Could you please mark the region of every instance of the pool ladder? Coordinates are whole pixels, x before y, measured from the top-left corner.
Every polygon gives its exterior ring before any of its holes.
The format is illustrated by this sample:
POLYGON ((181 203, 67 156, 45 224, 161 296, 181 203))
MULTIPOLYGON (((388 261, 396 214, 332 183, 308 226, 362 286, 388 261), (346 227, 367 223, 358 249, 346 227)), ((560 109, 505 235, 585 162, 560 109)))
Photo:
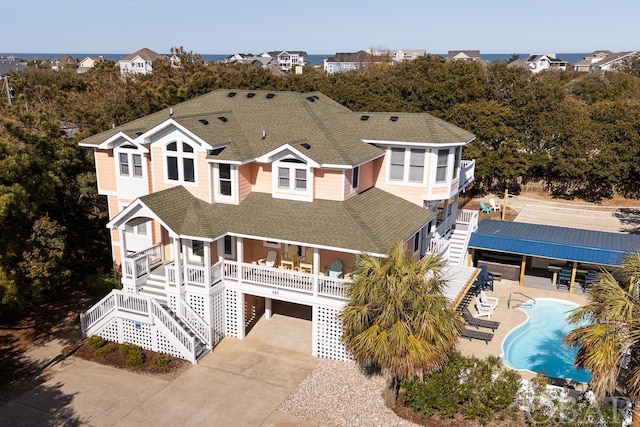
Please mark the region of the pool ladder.
MULTIPOLYGON (((509 298, 507 302, 507 307, 511 309, 510 304, 513 298, 513 295, 516 294, 521 295, 527 298, 527 302, 528 301, 530 300, 534 302, 530 305, 534 305, 536 301, 535 300, 535 299, 521 292, 511 292, 509 298)), ((526 301, 521 301, 520 299, 516 299, 514 300, 520 302, 520 304, 516 306, 514 306, 514 308, 522 306, 526 301)))

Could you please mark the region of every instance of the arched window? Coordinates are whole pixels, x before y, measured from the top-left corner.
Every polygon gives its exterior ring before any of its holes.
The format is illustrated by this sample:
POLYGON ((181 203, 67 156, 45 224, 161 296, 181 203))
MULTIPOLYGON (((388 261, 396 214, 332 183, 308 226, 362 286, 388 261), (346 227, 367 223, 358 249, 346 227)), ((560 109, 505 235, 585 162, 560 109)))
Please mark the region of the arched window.
POLYGON ((195 183, 196 169, 195 163, 196 156, 193 147, 185 142, 180 142, 174 141, 165 146, 167 180, 174 181, 195 183))

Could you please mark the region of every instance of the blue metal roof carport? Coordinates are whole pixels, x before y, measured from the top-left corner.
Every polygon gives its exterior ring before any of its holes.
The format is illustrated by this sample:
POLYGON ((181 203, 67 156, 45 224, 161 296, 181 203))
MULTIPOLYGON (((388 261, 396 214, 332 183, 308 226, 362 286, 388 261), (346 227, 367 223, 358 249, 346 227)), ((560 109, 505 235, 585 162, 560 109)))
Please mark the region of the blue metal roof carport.
POLYGON ((587 230, 554 226, 494 220, 484 220, 479 222, 477 231, 472 233, 469 244, 469 248, 560 260, 611 266, 619 266, 626 254, 640 249, 640 236, 636 235, 587 230))

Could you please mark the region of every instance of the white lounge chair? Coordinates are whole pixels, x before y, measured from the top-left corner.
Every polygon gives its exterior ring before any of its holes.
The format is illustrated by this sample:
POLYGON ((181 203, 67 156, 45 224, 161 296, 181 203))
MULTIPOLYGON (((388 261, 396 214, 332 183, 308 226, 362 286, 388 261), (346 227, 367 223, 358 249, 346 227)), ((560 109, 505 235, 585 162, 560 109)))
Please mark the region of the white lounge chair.
POLYGON ((494 198, 490 198, 489 201, 490 207, 492 211, 500 211, 501 209, 501 205, 496 203, 496 201, 494 198))
POLYGON ((264 262, 267 267, 274 267, 276 262, 277 256, 277 252, 272 250, 267 253, 267 257, 262 259, 257 260, 260 265, 264 262))
POLYGON ((487 316, 489 319, 493 312, 495 307, 482 303, 478 297, 475 297, 475 303, 476 313, 473 317, 478 317, 487 316))
POLYGON ((491 306, 494 310, 498 305, 499 301, 499 298, 487 296, 483 289, 480 293, 480 302, 485 305, 491 306))

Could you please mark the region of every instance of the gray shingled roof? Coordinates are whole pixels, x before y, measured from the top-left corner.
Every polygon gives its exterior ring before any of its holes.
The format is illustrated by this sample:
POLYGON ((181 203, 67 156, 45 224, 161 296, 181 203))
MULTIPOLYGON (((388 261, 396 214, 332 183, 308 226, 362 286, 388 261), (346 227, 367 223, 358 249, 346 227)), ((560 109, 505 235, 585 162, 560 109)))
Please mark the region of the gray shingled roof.
MULTIPOLYGON (((172 107, 173 119, 213 147, 228 146, 223 150, 211 154, 208 158, 220 161, 249 162, 286 144, 290 144, 321 165, 354 165, 381 155, 383 150, 362 140, 396 141, 443 144, 466 143, 474 138, 473 134, 425 113, 357 113, 351 111, 319 92, 302 94, 297 92, 225 89, 215 91, 172 107), (368 115, 370 120, 362 121, 361 115, 368 115), (391 121, 390 116, 398 117, 396 121, 391 121), (310 148, 303 148, 302 143, 308 144, 310 148)), ((169 108, 84 139, 80 144, 90 146, 97 146, 118 132, 122 132, 134 139, 139 132, 145 132, 169 119, 169 108)))
POLYGON ((314 245, 335 247, 381 254, 395 241, 408 239, 433 218, 434 213, 377 188, 371 188, 345 201, 318 200, 307 202, 277 199, 266 193, 252 193, 240 205, 220 204, 209 204, 194 197, 183 187, 179 186, 141 197, 141 201, 153 211, 167 226, 180 235, 211 238, 227 233, 252 236, 276 240, 308 243, 314 245))

